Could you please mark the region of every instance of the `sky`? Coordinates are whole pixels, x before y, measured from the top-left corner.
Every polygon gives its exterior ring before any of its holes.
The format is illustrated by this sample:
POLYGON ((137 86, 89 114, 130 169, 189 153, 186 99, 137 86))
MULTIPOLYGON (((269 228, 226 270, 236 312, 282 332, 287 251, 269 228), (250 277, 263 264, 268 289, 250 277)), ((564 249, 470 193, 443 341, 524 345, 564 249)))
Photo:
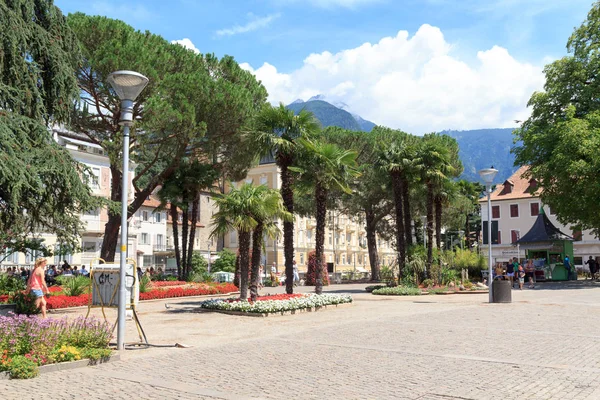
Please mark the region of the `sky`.
POLYGON ((592 5, 592 0, 214 0, 127 1, 104 0, 54 0, 64 13, 80 12, 120 19, 142 31, 147 30, 199 52, 234 56, 241 66, 256 75, 268 90, 270 103, 287 103, 321 94, 331 103, 344 102, 350 110, 375 123, 417 134, 448 129, 470 129, 512 127, 528 116, 527 102, 534 91, 544 89, 543 67, 548 63, 567 55, 566 43, 573 30, 583 22, 592 5))

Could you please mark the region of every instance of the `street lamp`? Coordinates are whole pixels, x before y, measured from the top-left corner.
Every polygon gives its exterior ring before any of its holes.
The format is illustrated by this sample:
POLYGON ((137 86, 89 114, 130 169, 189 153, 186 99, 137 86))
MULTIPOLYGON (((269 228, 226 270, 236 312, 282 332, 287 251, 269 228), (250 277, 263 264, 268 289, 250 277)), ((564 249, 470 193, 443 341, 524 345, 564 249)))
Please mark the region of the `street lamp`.
POLYGON ((121 210, 121 237, 119 282, 118 313, 117 350, 124 350, 125 325, 126 309, 126 289, 125 285, 126 273, 125 269, 126 265, 128 234, 127 230, 128 188, 129 184, 128 180, 129 160, 129 135, 130 127, 133 123, 133 103, 148 83, 148 78, 136 72, 130 71, 117 71, 112 73, 108 76, 107 80, 121 101, 121 111, 119 121, 119 125, 123 126, 123 156, 121 210))
POLYGON ((488 273, 489 301, 491 304, 493 301, 493 295, 492 288, 493 276, 492 253, 492 244, 491 225, 492 221, 491 208, 491 196, 492 184, 496 175, 497 175, 498 171, 492 167, 490 168, 483 169, 478 172, 486 186, 488 209, 487 216, 488 214, 488 257, 489 269, 488 273))

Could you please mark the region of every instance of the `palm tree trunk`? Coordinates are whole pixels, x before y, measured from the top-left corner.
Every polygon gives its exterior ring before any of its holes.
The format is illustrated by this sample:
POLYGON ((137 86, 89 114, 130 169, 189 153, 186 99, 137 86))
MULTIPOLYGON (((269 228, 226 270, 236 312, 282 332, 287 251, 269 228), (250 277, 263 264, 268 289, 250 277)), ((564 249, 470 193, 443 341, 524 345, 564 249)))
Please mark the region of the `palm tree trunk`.
POLYGON ((403 208, 404 220, 405 236, 406 244, 409 248, 413 244, 411 228, 412 222, 411 214, 410 209, 410 199, 409 182, 404 175, 402 178, 403 208))
POLYGON ((173 237, 175 253, 177 267, 177 271, 178 279, 181 279, 182 275, 181 255, 180 251, 179 242, 178 215, 177 206, 171 202, 170 207, 170 212, 172 223, 173 237))
POLYGON ((433 219, 434 193, 434 189, 432 183, 427 182, 427 200, 426 204, 427 224, 426 231, 427 229, 427 237, 428 241, 427 246, 427 273, 431 275, 431 268, 433 261, 433 256, 432 252, 433 244, 433 219))
MULTIPOLYGON (((291 294, 293 293, 293 270, 294 248, 294 221, 283 221, 284 247, 285 268, 286 280, 286 293, 291 294)), ((280 166, 281 187, 280 191, 286 210, 293 215, 294 210, 293 187, 292 189, 293 177, 288 168, 289 164, 283 163, 280 166)))
POLYGON ((240 255, 239 253, 240 276, 240 300, 246 301, 248 297, 248 273, 249 259, 250 239, 251 235, 250 232, 239 231, 238 235, 239 243, 239 247, 240 255))
POLYGON ((185 263, 185 280, 187 281, 190 277, 192 261, 193 253, 193 249, 195 238, 196 230, 196 226, 198 218, 199 200, 199 192, 196 192, 192 206, 191 224, 189 236, 188 241, 188 246, 187 259, 185 263))
POLYGON ((252 234, 252 249, 251 272, 250 292, 251 300, 254 302, 258 296, 258 292, 259 270, 261 255, 263 235, 263 223, 258 223, 254 230, 252 234))
POLYGON ((366 219, 365 229, 366 231, 367 245, 369 256, 369 260, 371 268, 371 281, 380 281, 380 270, 379 259, 377 251, 376 235, 375 226, 375 215, 372 207, 368 207, 365 209, 366 219))
POLYGON ((403 203, 402 199, 403 195, 402 181, 398 173, 392 173, 391 177, 394 199, 396 226, 396 242, 398 253, 398 262, 399 268, 398 275, 398 279, 402 278, 406 255, 405 239, 404 218, 402 207, 403 203))
POLYGON ((435 196, 435 221, 436 241, 436 245, 438 249, 441 249, 441 238, 442 216, 442 198, 438 195, 439 196, 435 196))
POLYGON ((315 287, 315 291, 318 295, 322 293, 323 285, 323 281, 324 249, 324 243, 326 219, 327 207, 326 200, 327 202, 327 190, 317 181, 315 191, 316 215, 316 237, 315 239, 316 243, 315 248, 316 252, 315 287))
POLYGON ((236 257, 234 269, 234 277, 233 284, 239 288, 241 287, 240 282, 240 275, 241 277, 240 270, 240 251, 238 246, 238 253, 236 257))
POLYGON ((181 281, 186 279, 186 270, 185 265, 187 258, 187 250, 188 236, 189 222, 188 218, 189 214, 186 207, 182 211, 182 257, 181 261, 182 263, 182 276, 180 276, 181 281))

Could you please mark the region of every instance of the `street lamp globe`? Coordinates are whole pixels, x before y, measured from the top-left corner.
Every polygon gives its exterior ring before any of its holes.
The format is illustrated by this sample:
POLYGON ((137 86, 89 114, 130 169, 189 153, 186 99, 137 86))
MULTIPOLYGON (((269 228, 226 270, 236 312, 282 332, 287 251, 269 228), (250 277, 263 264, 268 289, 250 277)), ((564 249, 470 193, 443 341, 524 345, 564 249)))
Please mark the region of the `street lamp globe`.
POLYGON ((119 125, 127 126, 131 126, 133 122, 133 103, 149 82, 148 78, 141 74, 133 71, 117 71, 110 74, 107 79, 110 84, 121 101, 121 112, 119 121, 119 125))
POLYGON ((491 168, 487 168, 479 170, 478 173, 483 181, 486 185, 490 185, 493 183, 494 179, 498 172, 499 171, 492 166, 491 168))

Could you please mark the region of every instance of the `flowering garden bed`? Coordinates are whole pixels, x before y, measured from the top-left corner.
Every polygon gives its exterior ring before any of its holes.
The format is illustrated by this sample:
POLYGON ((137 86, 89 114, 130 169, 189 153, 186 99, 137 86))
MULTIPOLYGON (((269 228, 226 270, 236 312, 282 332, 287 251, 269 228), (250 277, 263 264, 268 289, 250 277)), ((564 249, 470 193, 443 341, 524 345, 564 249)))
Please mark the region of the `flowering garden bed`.
POLYGON ((11 378, 33 378, 39 373, 39 366, 83 359, 100 360, 110 357, 112 351, 107 347, 112 336, 112 328, 109 323, 93 318, 86 319, 82 317, 72 320, 64 319, 44 319, 32 317, 12 315, 5 317, 0 317, 0 372, 7 371, 11 378))
POLYGON ((287 312, 304 311, 315 311, 327 306, 353 303, 351 295, 325 294, 293 294, 289 295, 261 296, 255 302, 243 301, 236 299, 212 299, 201 302, 199 306, 203 309, 240 315, 267 316, 271 314, 278 313, 283 314, 287 312))

